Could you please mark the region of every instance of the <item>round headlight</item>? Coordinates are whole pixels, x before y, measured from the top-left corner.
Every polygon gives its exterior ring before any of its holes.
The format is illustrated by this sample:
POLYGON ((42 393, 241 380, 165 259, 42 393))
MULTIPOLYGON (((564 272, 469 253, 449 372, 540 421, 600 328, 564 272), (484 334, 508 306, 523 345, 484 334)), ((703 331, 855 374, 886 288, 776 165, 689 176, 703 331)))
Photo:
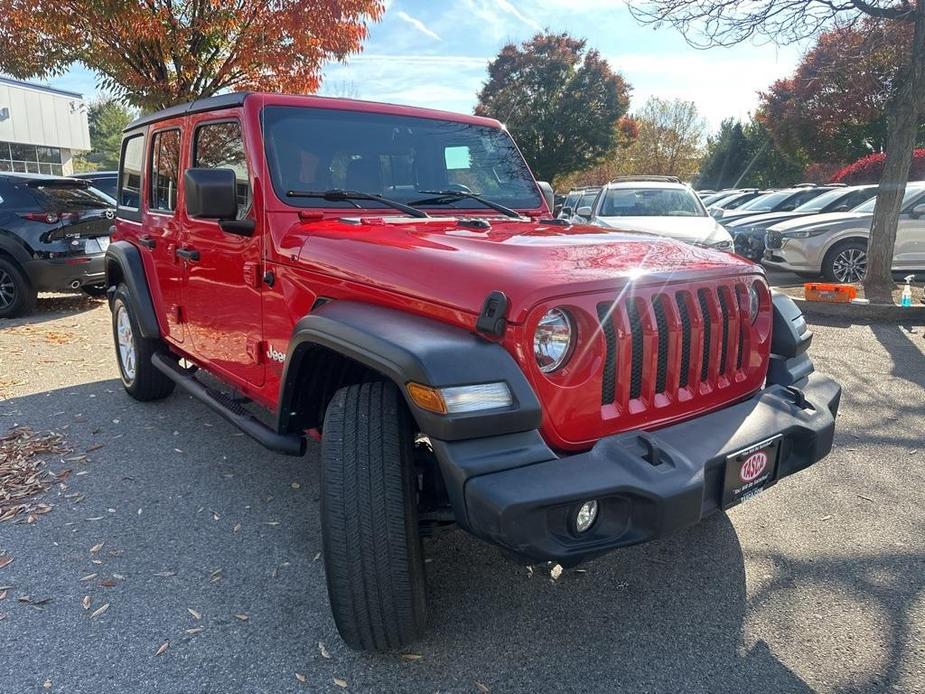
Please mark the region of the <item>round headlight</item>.
POLYGON ((568 313, 561 309, 555 308, 547 312, 540 320, 534 336, 534 352, 536 361, 542 373, 550 373, 563 366, 570 353, 573 335, 572 321, 568 313))
POLYGON ((753 323, 757 320, 760 304, 760 296, 758 286, 758 282, 753 282, 749 287, 748 293, 749 307, 748 305, 750 322, 753 323))

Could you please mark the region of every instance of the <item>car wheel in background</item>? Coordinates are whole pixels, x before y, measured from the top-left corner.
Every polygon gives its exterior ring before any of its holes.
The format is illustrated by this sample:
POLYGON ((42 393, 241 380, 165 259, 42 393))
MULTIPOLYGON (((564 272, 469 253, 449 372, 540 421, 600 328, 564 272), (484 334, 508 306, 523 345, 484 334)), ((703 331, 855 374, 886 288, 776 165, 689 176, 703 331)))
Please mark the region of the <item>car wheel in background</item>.
POLYGON ((103 284, 98 285, 89 285, 81 287, 83 293, 92 298, 96 298, 100 299, 105 298, 108 290, 107 285, 103 284))
POLYGON ((10 318, 30 313, 34 310, 37 296, 35 291, 21 269, 16 264, 5 258, 0 257, 0 318, 10 318))
POLYGON ((867 262, 867 243, 857 240, 850 240, 839 243, 829 250, 823 261, 822 270, 824 276, 829 282, 846 283, 857 283, 862 282, 866 274, 867 262))
POLYGON ((164 374, 155 368, 151 360, 154 354, 163 350, 163 346, 160 340, 143 338, 132 310, 127 287, 123 284, 118 286, 114 295, 112 307, 113 333, 121 379, 125 389, 132 398, 141 401, 149 401, 164 398, 173 392, 175 383, 164 374))

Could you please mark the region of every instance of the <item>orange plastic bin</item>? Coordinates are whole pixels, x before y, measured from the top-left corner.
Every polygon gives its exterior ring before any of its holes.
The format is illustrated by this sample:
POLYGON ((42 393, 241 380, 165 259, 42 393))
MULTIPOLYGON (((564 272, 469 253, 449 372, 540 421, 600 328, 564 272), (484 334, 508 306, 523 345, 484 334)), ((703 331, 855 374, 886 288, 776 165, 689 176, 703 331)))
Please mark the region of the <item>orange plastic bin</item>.
POLYGON ((806 300, 813 301, 836 303, 849 303, 857 297, 857 287, 847 284, 821 283, 810 282, 804 284, 804 295, 806 300))

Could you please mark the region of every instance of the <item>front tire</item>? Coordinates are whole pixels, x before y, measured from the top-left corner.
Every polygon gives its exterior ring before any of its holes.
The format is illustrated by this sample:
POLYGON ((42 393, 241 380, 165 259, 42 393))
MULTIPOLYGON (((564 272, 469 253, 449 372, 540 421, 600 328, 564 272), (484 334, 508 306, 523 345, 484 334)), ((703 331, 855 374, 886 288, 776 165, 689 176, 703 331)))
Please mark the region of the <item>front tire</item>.
POLYGON ((328 407, 323 427, 321 516, 323 549, 328 592, 335 623, 344 641, 353 649, 382 651, 400 648, 422 636, 426 621, 425 578, 422 547, 418 530, 417 497, 413 464, 414 429, 412 419, 394 383, 376 382, 345 387, 337 392, 328 407))
POLYGON ((867 262, 867 244, 862 241, 849 240, 837 244, 827 252, 823 261, 822 269, 825 279, 830 282, 841 283, 859 283, 863 281, 866 274, 867 262))
POLYGON ((0 257, 0 318, 11 318, 32 313, 35 308, 37 296, 36 292, 19 266, 6 258, 0 257))
POLYGON ((127 393, 136 400, 149 401, 161 399, 171 394, 175 386, 174 382, 154 367, 150 357, 164 349, 160 340, 143 338, 132 309, 132 305, 127 288, 124 284, 119 284, 113 297, 112 310, 112 325, 118 365, 122 382, 127 393))

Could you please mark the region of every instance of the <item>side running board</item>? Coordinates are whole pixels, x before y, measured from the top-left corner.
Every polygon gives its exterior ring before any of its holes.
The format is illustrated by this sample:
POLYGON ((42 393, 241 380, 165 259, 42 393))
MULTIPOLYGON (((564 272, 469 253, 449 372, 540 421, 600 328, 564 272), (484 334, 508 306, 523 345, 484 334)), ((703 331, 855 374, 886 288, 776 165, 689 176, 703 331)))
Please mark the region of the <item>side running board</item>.
POLYGON ((303 456, 306 449, 306 437, 293 434, 280 434, 258 420, 239 405, 223 395, 210 389, 194 378, 192 374, 178 364, 176 360, 164 354, 156 354, 151 357, 153 365, 191 395, 208 406, 214 411, 236 426, 246 434, 270 450, 290 456, 303 456))

